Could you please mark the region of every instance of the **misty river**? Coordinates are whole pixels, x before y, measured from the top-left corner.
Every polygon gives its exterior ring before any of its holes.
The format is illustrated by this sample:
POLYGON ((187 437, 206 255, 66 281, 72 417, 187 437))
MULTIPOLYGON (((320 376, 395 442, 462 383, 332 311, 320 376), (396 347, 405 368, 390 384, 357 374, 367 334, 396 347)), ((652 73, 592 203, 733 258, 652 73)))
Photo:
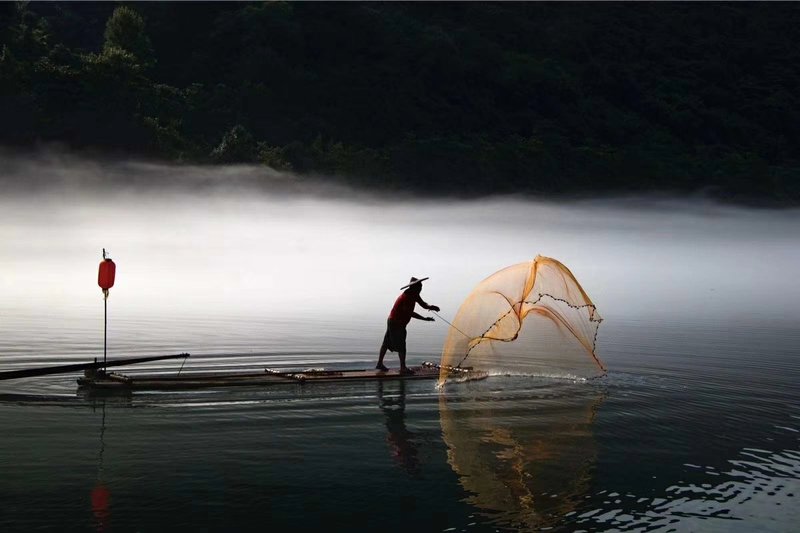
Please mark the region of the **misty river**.
MULTIPOLYGON (((800 516, 800 378, 799 369, 800 211, 743 208, 696 198, 636 197, 554 202, 514 196, 474 199, 414 197, 406 193, 367 193, 324 178, 303 178, 252 167, 173 167, 133 161, 102 161, 45 153, 36 158, 3 156, 0 162, 0 371, 89 361, 103 354, 103 298, 96 279, 103 247, 117 264, 117 279, 108 301, 108 358, 189 352, 184 371, 374 365, 390 306, 411 276, 428 277, 422 296, 450 321, 473 286, 499 269, 543 255, 558 259, 572 271, 602 314, 597 353, 610 370, 605 378, 588 382, 532 376, 500 376, 437 390, 431 382, 366 383, 96 397, 78 391, 73 374, 0 382, 0 530, 141 531, 353 528, 361 530, 490 531, 792 531, 800 516)), ((438 361, 448 325, 439 320, 409 326, 409 362, 438 361)), ((176 370, 181 363, 167 360, 130 371, 176 370)))

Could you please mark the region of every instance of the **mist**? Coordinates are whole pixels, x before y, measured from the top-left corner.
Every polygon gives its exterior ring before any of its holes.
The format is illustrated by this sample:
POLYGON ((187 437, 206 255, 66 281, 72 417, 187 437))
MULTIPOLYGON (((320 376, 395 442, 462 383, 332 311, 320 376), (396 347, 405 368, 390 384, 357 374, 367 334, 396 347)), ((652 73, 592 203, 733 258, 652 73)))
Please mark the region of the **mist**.
POLYGON ((116 313, 151 316, 261 316, 382 322, 409 276, 429 277, 422 298, 442 306, 442 315, 451 318, 473 286, 499 269, 543 255, 556 258, 572 270, 605 319, 628 318, 690 320, 697 316, 753 320, 796 319, 800 284, 795 274, 800 263, 800 210, 758 210, 719 204, 700 198, 644 197, 558 202, 511 196, 464 200, 357 191, 325 177, 305 178, 252 166, 213 167, 173 166, 130 160, 89 159, 55 152, 28 157, 5 155, 0 160, 0 310, 1 314, 49 312, 70 313, 101 309, 102 295, 95 281, 103 247, 117 263, 117 280, 109 301, 116 313))

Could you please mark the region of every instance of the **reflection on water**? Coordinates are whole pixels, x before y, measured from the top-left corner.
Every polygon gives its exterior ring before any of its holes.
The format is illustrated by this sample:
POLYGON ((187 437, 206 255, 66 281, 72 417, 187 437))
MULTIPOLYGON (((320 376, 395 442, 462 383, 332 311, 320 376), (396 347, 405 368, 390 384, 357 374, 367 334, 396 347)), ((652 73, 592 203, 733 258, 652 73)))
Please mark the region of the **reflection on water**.
POLYGON ((0 440, 0 494, 6 504, 0 517, 1 531, 27 531, 69 523, 78 531, 151 531, 167 525, 174 530, 250 530, 257 526, 304 531, 335 525, 361 531, 540 531, 761 531, 792 532, 800 516, 800 425, 796 391, 786 389, 773 398, 747 399, 724 394, 725 383, 696 384, 680 378, 618 374, 591 383, 505 375, 445 388, 440 392, 427 382, 291 385, 285 388, 148 394, 118 397, 5 395, 0 400, 0 426, 13 429, 0 440), (59 513, 26 512, 31 508, 59 513))
POLYGON ((100 434, 100 447, 98 457, 97 479, 96 484, 91 494, 91 501, 92 511, 97 521, 97 531, 105 531, 109 523, 110 513, 110 492, 104 481, 104 460, 105 446, 104 435, 106 428, 106 412, 105 401, 101 399, 100 404, 102 411, 100 434))
POLYGON ((785 532, 794 531, 800 512, 796 500, 800 495, 800 452, 791 450, 772 452, 764 450, 742 449, 736 458, 727 460, 727 468, 719 469, 710 465, 703 466, 688 463, 683 465, 683 476, 696 480, 691 482, 682 480, 668 486, 660 494, 644 493, 620 493, 604 490, 586 497, 591 504, 584 507, 581 513, 572 517, 577 525, 597 531, 715 531, 734 532, 767 531, 785 532))
POLYGON ((559 387, 558 398, 544 398, 506 392, 491 383, 477 382, 468 385, 471 390, 463 397, 449 398, 442 396, 439 402, 442 437, 448 448, 448 463, 459 476, 460 483, 470 494, 466 501, 480 510, 497 525, 526 529, 552 527, 575 510, 588 490, 597 454, 595 447, 592 424, 597 406, 603 401, 606 394, 581 385, 559 387))
MULTIPOLYGON (((501 383, 488 381, 465 384, 460 390, 438 398, 443 441, 447 444, 447 460, 466 493, 462 500, 475 508, 482 523, 490 527, 520 531, 709 531, 732 532, 765 531, 790 532, 800 517, 800 441, 796 422, 783 427, 771 421, 787 413, 781 409, 768 412, 763 428, 756 424, 719 431, 712 419, 691 411, 672 411, 669 398, 657 384, 608 380, 604 385, 554 383, 543 379, 525 383, 518 378, 505 378, 501 383), (626 410, 633 396, 650 410, 660 406, 660 420, 645 420, 626 410), (742 441, 761 441, 762 448, 736 447, 742 441)), ((711 402, 712 392, 699 390, 694 393, 711 402)))
POLYGON ((378 385, 380 400, 380 408, 386 417, 386 426, 388 431, 387 440, 391 447, 391 453, 396 465, 411 475, 417 474, 420 468, 419 449, 418 445, 415 441, 417 436, 406 427, 406 381, 401 381, 396 384, 397 392, 393 393, 388 390, 388 385, 381 381, 378 385))
MULTIPOLYGON (((101 248, 108 248, 118 265, 117 280, 109 301, 109 357, 192 353, 181 373, 317 367, 337 368, 373 366, 389 309, 409 276, 430 277, 424 291, 450 319, 469 291, 491 272, 542 254, 564 261, 593 299, 605 319, 597 352, 611 372, 599 382, 579 383, 529 376, 498 376, 437 391, 431 382, 339 384, 104 397, 76 392, 75 375, 43 377, 0 385, 0 531, 153 531, 483 531, 511 530, 606 531, 795 532, 800 521, 800 340, 799 213, 744 210, 700 202, 634 200, 556 204, 504 198, 466 202, 366 197, 289 179, 278 185, 251 169, 207 169, 111 164, 101 167, 74 160, 14 165, 0 180, 0 370, 83 362, 103 354, 103 303, 96 279, 101 248), (42 189, 25 188, 29 177, 42 189)), ((409 327, 409 363, 438 359, 448 328, 440 321, 409 327)), ((181 363, 163 362, 125 371, 177 373, 181 363)))

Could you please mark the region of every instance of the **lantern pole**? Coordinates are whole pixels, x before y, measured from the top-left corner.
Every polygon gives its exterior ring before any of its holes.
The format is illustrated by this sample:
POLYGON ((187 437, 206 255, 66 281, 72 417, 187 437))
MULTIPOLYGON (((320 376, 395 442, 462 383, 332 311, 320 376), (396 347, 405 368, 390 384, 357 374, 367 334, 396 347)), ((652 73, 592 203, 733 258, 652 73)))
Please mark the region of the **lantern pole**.
POLYGON ((98 277, 98 283, 102 290, 104 297, 104 348, 103 369, 105 372, 107 361, 107 324, 108 320, 107 315, 107 301, 109 294, 109 289, 114 286, 115 269, 117 268, 103 247, 103 261, 101 262, 98 277))
POLYGON ((107 290, 104 296, 104 372, 106 369, 105 365, 107 361, 107 294, 107 290))
MULTIPOLYGON (((107 303, 108 293, 107 289, 103 289, 104 297, 104 372, 106 371, 107 355, 107 303)), ((107 253, 105 248, 103 248, 103 260, 105 261, 107 258, 107 253)))

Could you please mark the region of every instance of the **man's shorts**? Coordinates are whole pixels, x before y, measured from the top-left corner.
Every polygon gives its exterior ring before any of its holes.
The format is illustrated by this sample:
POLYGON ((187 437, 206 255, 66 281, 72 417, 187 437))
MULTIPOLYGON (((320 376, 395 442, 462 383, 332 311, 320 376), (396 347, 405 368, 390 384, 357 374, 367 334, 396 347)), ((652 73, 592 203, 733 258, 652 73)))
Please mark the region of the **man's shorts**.
POLYGON ((382 348, 384 347, 390 351, 401 353, 406 353, 406 339, 407 331, 405 326, 401 325, 394 321, 387 319, 387 327, 383 342, 382 348))

